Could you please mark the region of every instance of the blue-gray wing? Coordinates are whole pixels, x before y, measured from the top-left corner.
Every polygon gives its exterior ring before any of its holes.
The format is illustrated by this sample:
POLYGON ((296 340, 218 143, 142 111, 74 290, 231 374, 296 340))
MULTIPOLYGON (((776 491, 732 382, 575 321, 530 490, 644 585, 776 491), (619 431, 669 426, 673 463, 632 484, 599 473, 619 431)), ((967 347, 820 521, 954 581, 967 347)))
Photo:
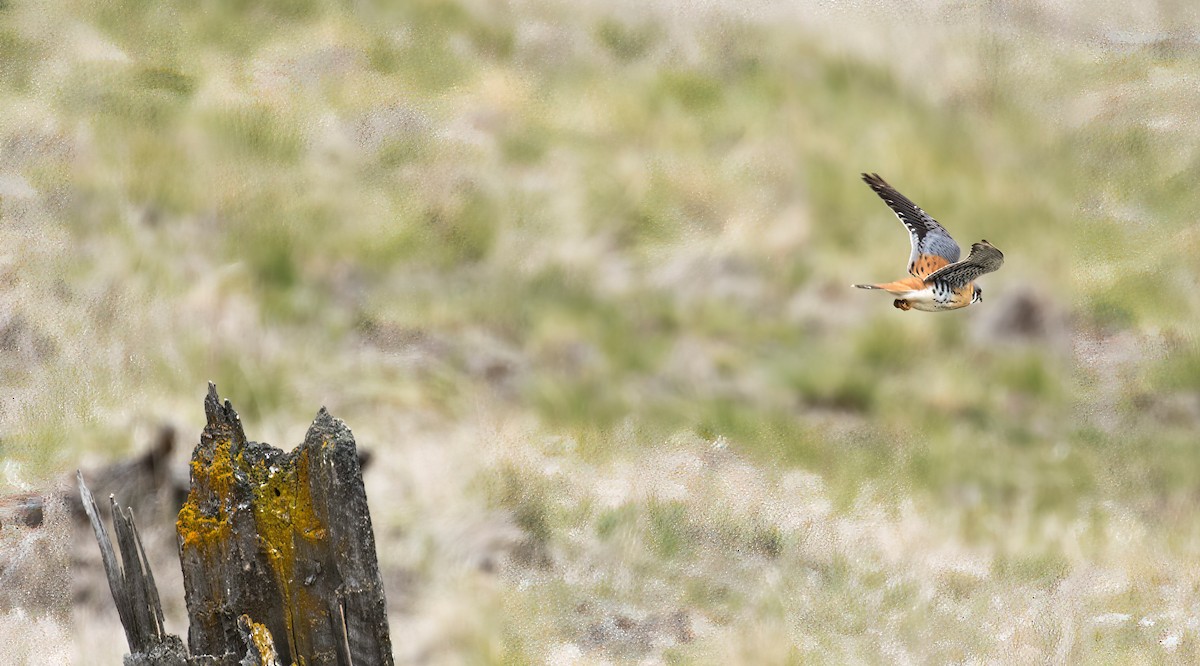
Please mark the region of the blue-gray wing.
POLYGON ((877 174, 869 174, 864 173, 861 178, 892 210, 909 231, 912 247, 908 268, 909 273, 924 280, 931 274, 943 267, 958 261, 961 253, 960 248, 943 226, 890 185, 877 174))
POLYGON ((1004 254, 985 240, 978 243, 973 244, 971 252, 967 259, 945 266, 924 279, 930 283, 937 281, 942 282, 954 288, 960 288, 973 281, 982 275, 998 270, 1004 262, 1004 254))

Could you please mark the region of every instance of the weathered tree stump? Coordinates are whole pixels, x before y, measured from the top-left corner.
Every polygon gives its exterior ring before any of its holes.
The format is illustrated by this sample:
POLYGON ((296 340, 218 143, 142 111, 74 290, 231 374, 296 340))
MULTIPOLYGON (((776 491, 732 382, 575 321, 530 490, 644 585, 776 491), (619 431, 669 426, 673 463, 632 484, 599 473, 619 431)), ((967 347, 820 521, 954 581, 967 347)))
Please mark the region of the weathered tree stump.
MULTIPOLYGON (((320 409, 302 444, 290 453, 246 439, 240 420, 228 401, 222 403, 211 383, 205 402, 207 424, 192 457, 190 491, 176 524, 189 621, 187 662, 142 660, 133 663, 214 665, 263 664, 359 666, 393 664, 382 580, 378 569, 373 533, 354 438, 345 424, 320 409)), ((114 505, 113 515, 127 572, 132 561, 139 575, 124 581, 98 517, 93 517, 113 592, 133 654, 125 660, 141 659, 153 645, 176 637, 164 637, 153 579, 143 558, 136 560, 138 540, 130 512, 123 528, 124 513, 114 505)), ((79 477, 86 509, 91 498, 79 477)))
POLYGON ((189 647, 193 654, 234 655, 243 651, 236 620, 244 613, 265 625, 276 639, 282 663, 319 664, 392 664, 383 586, 377 565, 374 539, 353 436, 344 424, 320 409, 302 444, 290 454, 246 438, 238 416, 227 401, 222 405, 212 384, 204 404, 208 422, 191 462, 191 492, 176 522, 189 616, 189 647))

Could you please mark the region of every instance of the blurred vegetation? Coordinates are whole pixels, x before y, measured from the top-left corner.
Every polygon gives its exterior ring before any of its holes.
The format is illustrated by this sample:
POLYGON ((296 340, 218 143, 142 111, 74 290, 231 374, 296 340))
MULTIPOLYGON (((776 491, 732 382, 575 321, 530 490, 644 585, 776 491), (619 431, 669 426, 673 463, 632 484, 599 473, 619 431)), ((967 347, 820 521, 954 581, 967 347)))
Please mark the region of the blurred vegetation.
MULTIPOLYGON (((380 414, 411 411, 442 425, 472 421, 487 408, 535 420, 537 432, 567 444, 552 456, 579 473, 645 460, 673 442, 730 453, 775 482, 800 469, 821 479, 838 521, 874 504, 896 515, 915 505, 966 546, 995 550, 985 573, 946 572, 929 597, 920 578, 887 574, 888 558, 816 557, 804 530, 682 499, 631 499, 606 509, 569 481, 502 463, 471 488, 479 507, 507 511, 538 546, 536 561, 614 557, 640 585, 552 582, 495 594, 500 621, 469 622, 447 644, 484 662, 521 662, 544 652, 539 630, 569 641, 584 597, 654 608, 681 605, 745 634, 733 643, 677 641, 661 651, 671 663, 855 661, 872 654, 872 631, 933 662, 1001 652, 974 623, 998 589, 1055 595, 1072 573, 1114 565, 1113 506, 1129 512, 1155 550, 1186 561, 1198 553, 1200 383, 1197 153, 1195 46, 1060 39, 1052 19, 1014 10, 990 29, 931 27, 952 66, 935 67, 892 43, 858 54, 800 24, 723 11, 615 10, 588 3, 391 2, 0 2, 0 370, 7 399, 0 411, 0 455, 34 478, 76 465, 82 453, 114 456, 138 445, 129 433, 158 418, 175 418, 197 432, 203 382, 214 379, 244 415, 281 438, 304 411, 323 402, 378 448, 404 455, 380 414), (904 314, 848 283, 901 276, 905 233, 857 175, 876 170, 947 225, 963 246, 985 237, 1007 253, 1005 269, 985 279, 985 304, 947 315, 904 314), (1029 332, 1005 327, 1002 315, 1027 293, 1046 324, 1029 332), (777 654, 751 647, 774 636, 789 648, 777 654), (762 571, 788 579, 768 591, 762 571)), ((1026 642, 1050 653, 1117 659, 1160 647, 1158 630, 1030 634, 1026 642)), ((1142 617, 1162 601, 1153 588, 1163 576, 1186 588, 1188 575, 1145 567, 1120 599, 1085 602, 1142 617)), ((1171 648, 1195 656, 1195 635, 1171 648)))

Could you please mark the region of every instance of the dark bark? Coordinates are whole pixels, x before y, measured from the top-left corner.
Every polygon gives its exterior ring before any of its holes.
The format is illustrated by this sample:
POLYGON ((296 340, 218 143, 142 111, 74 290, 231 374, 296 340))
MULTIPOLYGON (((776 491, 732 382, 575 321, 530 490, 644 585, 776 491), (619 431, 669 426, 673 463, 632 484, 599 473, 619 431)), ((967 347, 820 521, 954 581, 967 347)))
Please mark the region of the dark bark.
POLYGON ((223 655, 231 665, 244 650, 237 619, 247 613, 274 635, 281 663, 348 665, 392 664, 384 594, 357 453, 351 432, 322 408, 301 445, 289 453, 246 439, 237 415, 228 402, 221 403, 212 384, 205 405, 208 422, 192 460, 192 490, 177 523, 190 624, 189 645, 193 654, 223 655))

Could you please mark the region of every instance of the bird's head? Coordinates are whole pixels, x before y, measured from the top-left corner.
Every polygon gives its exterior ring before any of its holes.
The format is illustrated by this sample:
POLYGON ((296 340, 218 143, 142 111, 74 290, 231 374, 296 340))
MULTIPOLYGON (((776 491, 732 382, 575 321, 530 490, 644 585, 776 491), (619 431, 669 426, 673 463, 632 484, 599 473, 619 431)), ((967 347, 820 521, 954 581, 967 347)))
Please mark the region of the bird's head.
POLYGON ((983 290, 979 285, 975 285, 971 301, 972 304, 978 303, 982 302, 982 294, 983 290))

